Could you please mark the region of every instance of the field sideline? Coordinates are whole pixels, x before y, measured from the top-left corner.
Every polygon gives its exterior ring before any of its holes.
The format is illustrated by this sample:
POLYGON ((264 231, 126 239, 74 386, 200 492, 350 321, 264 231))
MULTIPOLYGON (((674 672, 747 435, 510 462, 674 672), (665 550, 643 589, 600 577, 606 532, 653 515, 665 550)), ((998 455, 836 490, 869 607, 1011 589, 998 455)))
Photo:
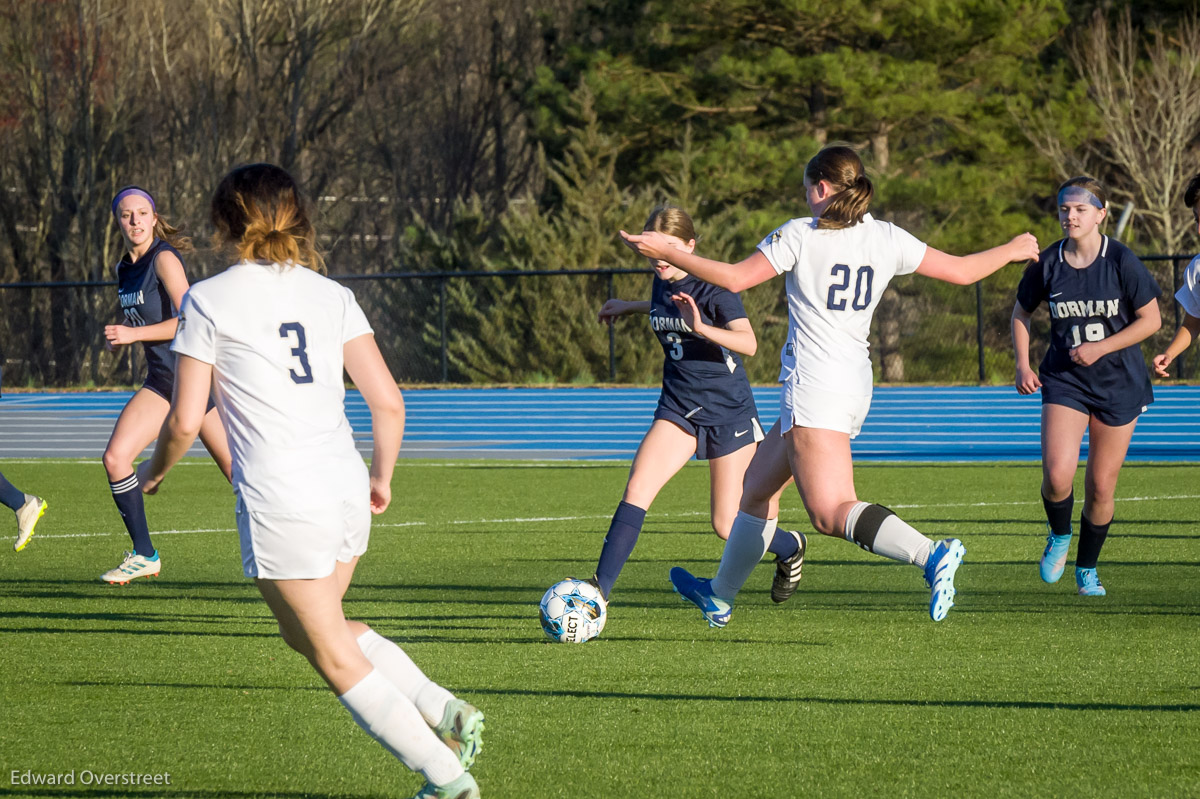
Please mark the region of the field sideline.
MULTIPOLYGON (((1196 466, 1137 464, 1123 470, 1114 528, 1099 568, 1110 595, 1093 600, 1075 596, 1070 570, 1058 586, 1042 585, 1035 567, 1043 539, 1037 465, 859 466, 859 495, 889 506, 934 538, 956 534, 968 545, 957 605, 943 624, 929 622, 921 573, 829 538, 812 539, 800 592, 783 607, 769 601, 770 565, 759 567, 725 630, 709 630, 697 612, 671 594, 665 572, 676 563, 711 576, 721 544, 707 529, 707 471, 693 463, 661 495, 613 596, 606 633, 582 647, 550 644, 537 626, 537 599, 557 578, 589 574, 629 466, 621 462, 400 461, 392 508, 380 518, 346 603, 347 612, 397 640, 432 677, 479 705, 489 716, 485 747, 474 770, 485 797, 960 797, 1200 797, 1200 678, 1200 563, 1194 543, 1200 508, 1196 466)), ((49 496, 51 508, 27 550, 0 556, 2 705, 0 797, 408 797, 421 783, 355 727, 305 662, 283 645, 265 606, 241 574, 230 492, 212 463, 198 460, 177 471, 146 507, 164 558, 163 577, 125 587, 103 586, 97 578, 128 546, 98 462, 0 461, 13 483, 49 496), (22 786, 21 775, 70 772, 171 774, 168 787, 22 786)), ((783 518, 808 531, 794 491, 786 497, 783 518)))

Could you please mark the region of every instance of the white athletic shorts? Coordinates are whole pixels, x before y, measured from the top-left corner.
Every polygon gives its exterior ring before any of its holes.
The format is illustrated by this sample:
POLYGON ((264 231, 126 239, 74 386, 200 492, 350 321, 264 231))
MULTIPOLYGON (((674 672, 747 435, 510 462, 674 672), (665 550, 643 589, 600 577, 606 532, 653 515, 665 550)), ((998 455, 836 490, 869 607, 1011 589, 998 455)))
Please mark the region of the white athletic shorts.
POLYGON ((846 433, 853 439, 858 435, 869 411, 872 395, 846 394, 831 392, 813 386, 796 384, 789 381, 783 384, 780 402, 781 433, 795 426, 831 430, 846 433))
POLYGON ((321 578, 333 574, 336 562, 348 562, 366 551, 370 532, 371 514, 367 502, 345 503, 327 510, 316 510, 297 513, 260 513, 247 510, 239 500, 237 508, 237 519, 245 577, 277 580, 321 578))

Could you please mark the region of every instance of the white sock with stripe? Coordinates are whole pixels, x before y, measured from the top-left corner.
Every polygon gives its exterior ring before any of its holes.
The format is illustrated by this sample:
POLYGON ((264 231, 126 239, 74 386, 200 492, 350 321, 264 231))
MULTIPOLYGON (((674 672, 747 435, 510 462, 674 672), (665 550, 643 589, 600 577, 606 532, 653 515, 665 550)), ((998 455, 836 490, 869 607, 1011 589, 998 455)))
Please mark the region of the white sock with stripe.
POLYGON ((885 507, 864 502, 858 502, 847 515, 844 530, 844 537, 867 551, 901 562, 913 564, 922 568, 926 565, 933 541, 897 516, 885 507))

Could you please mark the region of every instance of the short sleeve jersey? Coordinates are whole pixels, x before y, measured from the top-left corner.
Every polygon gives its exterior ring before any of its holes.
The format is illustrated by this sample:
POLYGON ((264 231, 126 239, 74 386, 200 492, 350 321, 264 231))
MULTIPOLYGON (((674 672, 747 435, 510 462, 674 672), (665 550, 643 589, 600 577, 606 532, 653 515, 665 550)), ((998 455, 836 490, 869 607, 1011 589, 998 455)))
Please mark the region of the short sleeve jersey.
POLYGON ((870 395, 873 381, 868 339, 872 316, 891 278, 917 271, 928 247, 902 228, 866 214, 861 222, 849 228, 820 230, 815 218, 791 219, 762 240, 758 246, 777 273, 785 274, 789 319, 788 340, 781 355, 780 381, 819 388, 828 392, 853 395, 870 395))
POLYGON ((1030 314, 1045 301, 1051 316, 1050 344, 1039 369, 1040 378, 1059 381, 1081 393, 1088 401, 1101 407, 1122 410, 1149 404, 1153 399, 1149 374, 1139 345, 1130 346, 1104 356, 1088 367, 1071 361, 1070 350, 1084 342, 1100 341, 1122 330, 1136 319, 1136 310, 1161 296, 1161 289, 1140 260, 1123 244, 1104 236, 1099 254, 1094 262, 1082 269, 1073 268, 1064 257, 1065 238, 1041 252, 1037 262, 1027 267, 1018 286, 1017 299, 1023 309, 1030 314))
POLYGON ((663 378, 659 406, 684 417, 698 425, 715 426, 738 423, 758 414, 744 367, 738 355, 692 332, 670 297, 680 291, 694 298, 703 323, 724 328, 734 320, 748 318, 738 294, 689 276, 673 282, 656 277, 652 289, 649 322, 664 351, 663 378))
POLYGON ((1186 313, 1196 318, 1200 318, 1200 254, 1189 263, 1184 272, 1183 283, 1176 293, 1175 298, 1186 313))
MULTIPOLYGON (((154 261, 163 252, 171 252, 182 261, 178 251, 164 240, 156 238, 146 253, 136 260, 131 262, 127 253, 117 265, 118 295, 124 315, 129 326, 138 327, 155 324, 174 318, 176 314, 169 295, 157 274, 154 261)), ((169 340, 142 343, 147 364, 148 378, 154 377, 164 380, 168 385, 173 382, 175 359, 171 352, 169 340)))
POLYGON ((243 262, 192 286, 184 297, 173 351, 213 365, 213 397, 226 429, 233 460, 233 484, 245 509, 262 513, 288 513, 319 508, 343 501, 368 501, 368 474, 344 411, 343 344, 372 330, 350 290, 304 267, 243 262))

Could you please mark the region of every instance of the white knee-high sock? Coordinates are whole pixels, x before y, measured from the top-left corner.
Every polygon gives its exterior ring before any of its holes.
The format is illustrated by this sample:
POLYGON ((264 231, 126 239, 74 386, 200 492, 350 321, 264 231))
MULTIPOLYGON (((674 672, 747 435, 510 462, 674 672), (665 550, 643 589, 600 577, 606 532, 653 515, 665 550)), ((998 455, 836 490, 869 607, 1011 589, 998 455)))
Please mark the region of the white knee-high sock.
POLYGON ((338 698, 351 714, 357 724, 409 768, 424 775, 433 785, 445 785, 464 773, 457 757, 428 726, 412 702, 378 670, 374 670, 338 698))
POLYGON ((731 528, 729 538, 724 548, 716 576, 711 583, 711 589, 716 596, 732 601, 766 553, 777 527, 777 519, 762 519, 739 511, 731 528))
POLYGON ((851 510, 847 517, 844 530, 845 538, 866 550, 897 561, 916 565, 922 568, 926 565, 933 541, 905 522, 888 509, 881 506, 859 501, 851 510))
POLYGON ((358 637, 357 642, 362 652, 377 670, 393 684, 416 706, 427 724, 433 726, 441 722, 448 702, 454 698, 451 693, 427 677, 421 670, 398 645, 373 630, 369 630, 358 637))

